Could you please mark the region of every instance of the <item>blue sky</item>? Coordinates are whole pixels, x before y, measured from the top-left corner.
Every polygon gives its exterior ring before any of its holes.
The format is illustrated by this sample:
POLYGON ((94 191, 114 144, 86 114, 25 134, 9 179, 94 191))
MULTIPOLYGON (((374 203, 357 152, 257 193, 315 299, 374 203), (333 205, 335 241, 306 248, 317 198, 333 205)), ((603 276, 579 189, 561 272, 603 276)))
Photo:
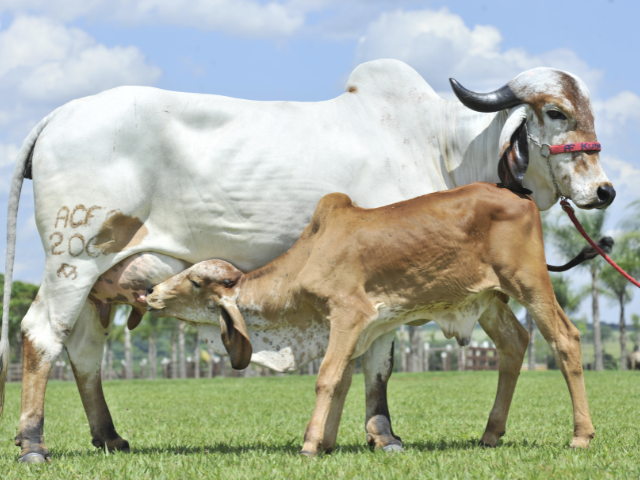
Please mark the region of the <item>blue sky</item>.
MULTIPOLYGON (((6 203, 12 166, 17 149, 31 128, 53 109, 73 99, 121 85, 150 85, 165 89, 216 94, 259 100, 321 101, 340 95, 349 72, 359 63, 378 58, 397 58, 411 64, 444 98, 452 98, 447 79, 454 76, 466 86, 481 91, 497 88, 525 69, 545 65, 567 70, 581 77, 589 86, 597 112, 597 134, 603 145, 602 161, 619 194, 611 208, 608 229, 614 233, 628 203, 640 196, 640 163, 637 159, 636 136, 640 122, 640 81, 638 59, 640 3, 629 0, 551 1, 481 1, 290 0, 282 1, 225 0, 5 0, 0 3, 0 225, 6 225, 6 203)), ((34 221, 31 183, 26 181, 21 205, 16 278, 39 283, 45 259, 34 221)), ((603 321, 617 321, 617 307, 602 301, 603 321)), ((586 271, 572 274, 577 285, 586 281, 586 271)), ((640 313, 640 295, 636 295, 630 311, 640 313)), ((5 248, 3 233, 0 248, 5 248)))

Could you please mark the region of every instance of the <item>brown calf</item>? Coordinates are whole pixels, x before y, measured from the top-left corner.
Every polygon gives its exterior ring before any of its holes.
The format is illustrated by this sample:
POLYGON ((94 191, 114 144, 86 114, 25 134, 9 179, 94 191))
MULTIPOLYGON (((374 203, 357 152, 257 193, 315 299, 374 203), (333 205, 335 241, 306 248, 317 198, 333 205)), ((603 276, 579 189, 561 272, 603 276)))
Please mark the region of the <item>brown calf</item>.
MULTIPOLYGON (((259 350, 278 350, 268 336, 278 329, 289 328, 293 350, 311 342, 302 335, 315 323, 329 327, 331 336, 318 335, 315 343, 324 343, 315 356, 325 355, 316 381, 317 402, 305 435, 303 453, 311 455, 334 448, 343 405, 350 384, 355 358, 365 353, 374 340, 404 324, 419 325, 435 320, 448 338, 455 337, 461 345, 466 345, 477 320, 499 349, 500 363, 498 393, 481 442, 494 447, 505 431, 508 412, 529 336, 506 304, 510 295, 530 311, 544 337, 548 342, 567 382, 574 409, 574 435, 571 447, 587 447, 594 434, 584 386, 579 333, 557 303, 546 266, 539 211, 530 197, 490 184, 478 183, 375 209, 355 207, 345 194, 328 194, 319 203, 311 221, 293 247, 271 263, 246 275, 220 259, 201 262, 160 284, 147 295, 147 303, 157 316, 176 316, 198 324, 220 317, 220 324, 230 337, 237 339, 235 346, 224 345, 233 357, 247 359, 252 354, 247 340, 254 344, 252 361, 261 358, 259 350), (233 326, 242 324, 244 316, 247 329, 236 333, 233 326)), ((389 431, 383 414, 368 419, 367 431, 376 447, 391 443, 389 438, 376 438, 376 430, 389 431)))

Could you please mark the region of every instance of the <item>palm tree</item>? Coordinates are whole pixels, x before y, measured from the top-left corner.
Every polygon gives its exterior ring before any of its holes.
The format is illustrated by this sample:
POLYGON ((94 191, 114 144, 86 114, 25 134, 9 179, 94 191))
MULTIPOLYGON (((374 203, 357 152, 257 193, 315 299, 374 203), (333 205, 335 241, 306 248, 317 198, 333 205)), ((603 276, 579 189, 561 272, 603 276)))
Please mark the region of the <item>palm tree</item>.
POLYGON ((177 348, 177 330, 178 332, 180 322, 176 319, 171 335, 171 378, 175 379, 179 378, 178 371, 177 348))
POLYGON ((137 329, 138 334, 147 338, 148 342, 147 360, 148 366, 148 380, 155 380, 157 373, 157 338, 159 327, 159 319, 151 314, 150 313, 146 313, 137 329))
POLYGON ((635 348, 637 349, 639 344, 640 344, 640 317, 637 313, 632 315, 632 320, 634 327, 635 334, 634 337, 635 348))
MULTIPOLYGON (((598 281, 605 262, 600 256, 579 266, 590 270, 591 277, 592 315, 595 358, 595 370, 604 370, 600 320, 598 281)), ((563 215, 557 223, 549 226, 548 233, 551 240, 561 253, 569 259, 575 257, 587 243, 569 219, 563 215)), ((586 232, 591 238, 598 239, 603 236, 603 229, 607 210, 596 210, 594 211, 577 211, 576 215, 586 232)))
POLYGON ((200 377, 200 361, 201 357, 200 348, 200 339, 199 335, 196 330, 194 353, 194 378, 197 379, 200 377))
POLYGON ((187 377, 186 372, 185 346, 185 324, 179 320, 178 325, 178 337, 179 359, 179 378, 184 379, 187 377))
MULTIPOLYGON (((618 301, 620 308, 620 317, 619 321, 621 353, 621 370, 626 370, 627 366, 626 361, 627 356, 626 339, 625 304, 630 302, 632 297, 632 284, 627 281, 621 274, 612 268, 608 267, 603 270, 601 275, 602 281, 611 296, 618 301)), ((623 269, 632 276, 637 276, 640 271, 640 234, 635 232, 624 235, 620 240, 616 242, 616 251, 611 255, 613 260, 623 269)))

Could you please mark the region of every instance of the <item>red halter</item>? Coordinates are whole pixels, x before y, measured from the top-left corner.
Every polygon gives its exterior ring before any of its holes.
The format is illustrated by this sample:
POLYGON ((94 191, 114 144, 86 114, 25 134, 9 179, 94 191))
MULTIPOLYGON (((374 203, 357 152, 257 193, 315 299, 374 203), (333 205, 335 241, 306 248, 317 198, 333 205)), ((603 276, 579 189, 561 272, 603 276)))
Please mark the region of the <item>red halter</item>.
POLYGON ((552 145, 542 144, 542 148, 548 147, 548 153, 549 154, 545 155, 546 151, 541 154, 545 156, 556 154, 569 152, 592 151, 601 151, 601 144, 597 142, 582 142, 580 143, 563 144, 557 145, 552 145))

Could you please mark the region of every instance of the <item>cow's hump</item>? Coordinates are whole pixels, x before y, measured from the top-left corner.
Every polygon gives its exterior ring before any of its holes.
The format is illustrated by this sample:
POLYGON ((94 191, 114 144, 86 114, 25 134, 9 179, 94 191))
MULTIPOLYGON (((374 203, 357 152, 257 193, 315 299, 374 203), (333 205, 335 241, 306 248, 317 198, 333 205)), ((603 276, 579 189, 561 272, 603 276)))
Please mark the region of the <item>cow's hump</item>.
POLYGON ((424 100, 429 99, 441 99, 428 83, 411 67, 405 63, 398 60, 388 59, 382 59, 364 63, 355 68, 349 77, 345 89, 346 93, 380 96, 387 99, 414 97, 424 100))

